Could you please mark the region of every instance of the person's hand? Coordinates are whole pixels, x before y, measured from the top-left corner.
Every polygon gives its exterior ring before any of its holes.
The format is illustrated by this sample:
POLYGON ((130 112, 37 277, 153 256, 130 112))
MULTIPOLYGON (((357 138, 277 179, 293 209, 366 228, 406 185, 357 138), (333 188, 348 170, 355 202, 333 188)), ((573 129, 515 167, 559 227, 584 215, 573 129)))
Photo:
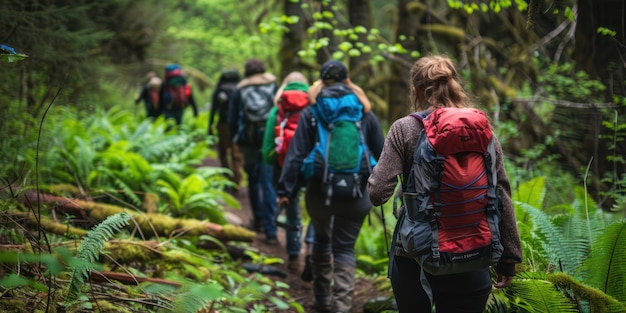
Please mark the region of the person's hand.
POLYGON ((508 287, 511 285, 513 278, 513 276, 506 276, 498 273, 497 277, 497 281, 494 287, 498 289, 508 287))
POLYGON ((282 196, 277 198, 277 206, 280 207, 284 205, 289 205, 289 201, 288 197, 282 196))

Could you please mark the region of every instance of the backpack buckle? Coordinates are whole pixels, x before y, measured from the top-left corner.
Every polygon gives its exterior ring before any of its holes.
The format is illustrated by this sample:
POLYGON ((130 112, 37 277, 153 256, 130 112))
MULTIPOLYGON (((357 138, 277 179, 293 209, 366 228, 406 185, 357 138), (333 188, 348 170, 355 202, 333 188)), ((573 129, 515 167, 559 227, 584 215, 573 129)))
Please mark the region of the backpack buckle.
POLYGON ((432 254, 433 258, 438 259, 440 258, 440 253, 439 249, 435 248, 432 249, 432 254))

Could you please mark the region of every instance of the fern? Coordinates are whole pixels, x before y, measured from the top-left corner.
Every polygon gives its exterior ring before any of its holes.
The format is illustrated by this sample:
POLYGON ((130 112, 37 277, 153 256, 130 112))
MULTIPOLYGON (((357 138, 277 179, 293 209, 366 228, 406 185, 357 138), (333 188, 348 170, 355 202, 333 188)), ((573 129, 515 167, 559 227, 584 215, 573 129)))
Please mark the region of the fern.
POLYGON ((536 208, 525 203, 516 202, 516 206, 520 208, 530 216, 532 220, 534 233, 541 238, 543 248, 550 259, 552 264, 558 266, 560 270, 573 275, 581 262, 580 256, 570 250, 573 243, 563 236, 562 230, 555 225, 547 214, 536 208))
POLYGON ((84 280, 88 275, 92 267, 91 263, 95 262, 105 246, 105 242, 115 235, 114 234, 127 225, 131 215, 124 213, 119 213, 109 217, 87 233, 86 238, 83 240, 78 248, 76 258, 79 261, 77 265, 73 267, 70 283, 68 287, 68 294, 65 303, 70 304, 78 299, 82 295, 81 291, 84 280))
POLYGON ((579 312, 577 306, 573 303, 562 293, 556 288, 554 284, 547 280, 546 274, 540 273, 532 273, 526 272, 517 275, 507 293, 510 298, 510 303, 512 308, 520 309, 522 312, 537 313, 556 313, 579 312))
POLYGON ((607 227, 599 238, 594 243, 593 250, 589 259, 584 263, 589 272, 589 284, 601 290, 622 302, 626 302, 626 247, 624 244, 626 241, 626 219, 612 224, 607 227))

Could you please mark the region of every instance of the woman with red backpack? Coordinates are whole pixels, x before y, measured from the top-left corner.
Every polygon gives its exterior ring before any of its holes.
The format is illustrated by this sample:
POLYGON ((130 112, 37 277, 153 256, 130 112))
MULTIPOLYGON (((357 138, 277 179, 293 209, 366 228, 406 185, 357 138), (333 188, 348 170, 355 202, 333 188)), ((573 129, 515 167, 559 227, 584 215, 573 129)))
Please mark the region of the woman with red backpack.
MULTIPOLYGON (((487 261, 496 260, 497 279, 493 287, 488 265, 476 262, 481 266, 471 270, 445 274, 429 271, 431 250, 437 252, 434 258, 442 262, 444 252, 441 246, 433 245, 432 241, 442 241, 440 234, 446 231, 434 219, 444 215, 442 200, 447 195, 437 194, 429 189, 422 201, 415 201, 420 209, 416 215, 406 213, 413 208, 408 197, 403 197, 403 205, 394 234, 394 243, 390 251, 389 274, 399 312, 421 313, 431 313, 434 306, 439 313, 454 312, 483 312, 492 288, 501 288, 509 286, 515 273, 515 264, 521 263, 522 257, 521 245, 512 201, 510 184, 505 171, 502 148, 496 138, 491 136, 495 157, 485 156, 485 163, 490 163, 494 176, 487 174, 490 186, 494 186, 500 195, 499 200, 487 203, 494 203, 500 219, 496 226, 499 230, 499 240, 493 245, 500 247, 496 258, 487 261), (407 246, 416 242, 408 240, 403 227, 405 221, 418 222, 423 215, 427 219, 433 211, 438 213, 429 220, 426 232, 435 233, 422 248, 424 258, 415 257, 407 246)), ((441 183, 441 176, 432 175, 431 179, 414 179, 415 173, 426 163, 417 163, 424 150, 416 151, 419 142, 430 141, 438 135, 428 132, 428 139, 418 140, 431 115, 440 109, 473 107, 470 99, 462 87, 458 73, 450 59, 439 56, 430 56, 417 59, 410 72, 411 102, 419 113, 399 119, 393 123, 387 135, 379 161, 368 180, 368 191, 372 205, 382 205, 393 196, 399 180, 402 182, 403 194, 407 196, 407 182, 420 186, 432 183, 436 176, 441 183)), ((453 199, 455 204, 480 200, 487 202, 487 196, 480 199, 453 199)), ((447 159, 438 159, 444 172, 447 159)), ((484 119, 487 127, 482 129, 491 134, 488 120, 484 119)), ((463 260, 449 266, 464 266, 463 260)), ((465 134, 472 134, 472 130, 464 128, 465 134)), ((435 189, 442 190, 446 187, 439 184, 435 189)), ((435 126, 443 129, 443 122, 435 126)), ((465 135, 464 140, 471 140, 470 136, 465 135)), ((499 197, 488 194, 489 199, 499 197)), ((468 259, 474 254, 466 254, 468 259)), ((486 234, 490 234, 488 225, 486 234)))

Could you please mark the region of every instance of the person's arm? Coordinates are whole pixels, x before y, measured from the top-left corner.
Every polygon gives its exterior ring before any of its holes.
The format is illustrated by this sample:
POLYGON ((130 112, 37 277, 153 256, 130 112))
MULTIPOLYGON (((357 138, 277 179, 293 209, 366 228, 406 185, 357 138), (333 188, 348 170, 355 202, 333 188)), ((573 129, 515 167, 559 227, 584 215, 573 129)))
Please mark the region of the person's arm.
POLYGON ((193 110, 194 117, 198 117, 198 108, 196 103, 195 98, 192 91, 191 91, 189 95, 189 103, 191 106, 193 110))
POLYGON ((378 160, 382 151, 384 143, 385 138, 381 127, 377 117, 372 110, 371 112, 365 114, 363 120, 363 127, 368 131, 365 135, 365 140, 370 152, 376 160, 378 160))
POLYGON ((219 88, 215 88, 217 89, 213 92, 211 99, 210 110, 208 124, 208 135, 212 135, 214 133, 213 129, 213 125, 215 118, 215 114, 217 111, 218 106, 219 108, 218 102, 217 95, 219 91, 219 88))
POLYGON ((373 205, 378 206, 383 204, 389 200, 393 195, 398 183, 398 176, 403 174, 404 166, 406 160, 405 153, 405 136, 403 128, 397 120, 391 127, 384 142, 377 164, 373 169, 371 174, 368 179, 367 188, 370 199, 373 205))
POLYGON ((228 121, 229 131, 232 140, 237 134, 239 126, 239 118, 240 94, 240 90, 236 88, 233 92, 229 100, 228 109, 228 121))
POLYGON ((137 105, 141 100, 146 98, 148 96, 147 93, 147 89, 144 85, 141 89, 139 96, 135 99, 135 105, 137 105))
POLYGON ((512 279, 515 274, 515 264, 522 262, 522 253, 521 242, 517 226, 517 221, 513 202, 511 196, 512 193, 509 180, 504 167, 503 151, 501 146, 496 137, 496 167, 498 180, 497 187, 501 192, 502 207, 501 220, 499 225, 501 236, 501 241, 504 247, 504 251, 496 267, 497 276, 497 283, 493 286, 497 288, 502 288, 510 286, 512 279))

